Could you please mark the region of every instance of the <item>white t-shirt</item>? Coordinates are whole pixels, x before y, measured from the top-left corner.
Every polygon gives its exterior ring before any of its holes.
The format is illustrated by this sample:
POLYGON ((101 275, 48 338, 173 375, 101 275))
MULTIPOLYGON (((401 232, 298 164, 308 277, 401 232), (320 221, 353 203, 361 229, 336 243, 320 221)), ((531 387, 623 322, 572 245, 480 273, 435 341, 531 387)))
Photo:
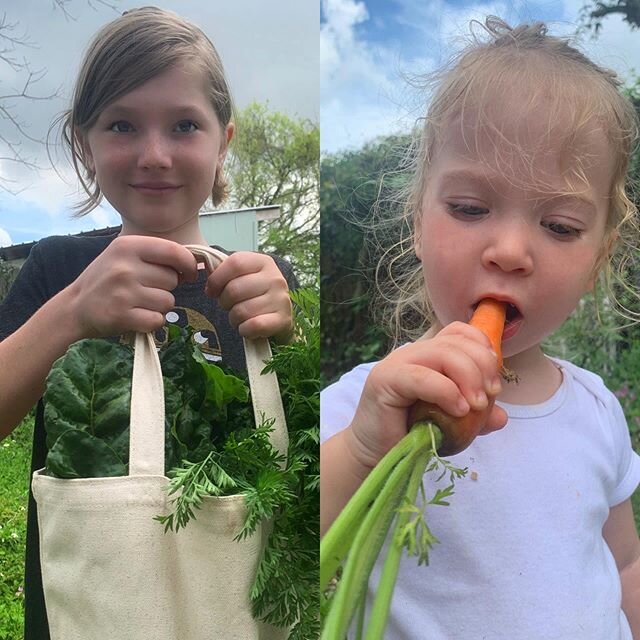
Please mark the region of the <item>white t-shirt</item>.
MULTIPOLYGON (((542 404, 524 406, 500 403, 510 417, 505 429, 477 438, 467 450, 449 459, 458 467, 468 467, 468 475, 458 480, 449 507, 429 505, 426 520, 440 543, 431 550, 429 566, 417 566, 417 559, 403 556, 385 638, 399 640, 633 640, 621 606, 621 585, 615 561, 601 533, 611 507, 628 499, 640 482, 640 458, 631 448, 627 424, 619 403, 598 376, 564 361, 556 360, 563 372, 563 382, 555 394, 542 404)), ((372 363, 358 366, 321 394, 321 437, 325 440, 350 424, 372 363)), ((424 477, 428 497, 435 491, 435 478, 424 477)), ((380 562, 372 575, 370 594, 374 593, 380 562)))

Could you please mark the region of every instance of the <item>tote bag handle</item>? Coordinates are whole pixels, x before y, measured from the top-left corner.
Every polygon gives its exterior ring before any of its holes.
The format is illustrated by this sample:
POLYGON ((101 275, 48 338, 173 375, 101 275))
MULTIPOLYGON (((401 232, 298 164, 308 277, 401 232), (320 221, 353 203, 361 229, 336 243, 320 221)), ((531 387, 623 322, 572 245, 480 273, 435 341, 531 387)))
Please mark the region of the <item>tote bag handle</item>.
MULTIPOLYGON (((129 476, 164 475, 165 441, 164 388, 159 358, 152 333, 137 333, 135 337, 131 403, 129 476)), ((270 439, 273 446, 286 457, 288 447, 288 436, 279 386, 275 373, 262 374, 265 362, 271 358, 271 350, 267 338, 243 339, 251 395, 256 424, 261 424, 263 416, 274 421, 270 439)), ((227 257, 224 253, 206 246, 194 245, 185 245, 194 255, 199 262, 204 262, 210 273, 227 257)))

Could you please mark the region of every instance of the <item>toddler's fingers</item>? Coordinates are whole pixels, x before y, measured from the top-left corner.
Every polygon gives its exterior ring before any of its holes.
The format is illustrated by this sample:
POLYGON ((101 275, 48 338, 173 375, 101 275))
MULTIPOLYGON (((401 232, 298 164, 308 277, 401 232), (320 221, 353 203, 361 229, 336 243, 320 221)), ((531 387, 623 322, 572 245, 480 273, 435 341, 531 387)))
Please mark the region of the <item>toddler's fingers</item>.
POLYGON ((504 409, 494 404, 484 427, 481 429, 480 434, 483 435, 496 431, 506 426, 508 419, 508 415, 504 409))
POLYGON ((487 384, 485 375, 478 363, 477 354, 470 354, 468 345, 460 345, 449 349, 443 356, 443 360, 437 369, 454 382, 468 403, 471 408, 478 410, 485 409, 488 405, 487 384))
POLYGON ((375 366, 370 375, 365 390, 367 402, 378 407, 393 409, 406 409, 419 400, 436 404, 446 412, 459 417, 466 415, 471 407, 454 381, 441 372, 416 365, 408 364, 394 375, 388 370, 376 372, 375 366))
MULTIPOLYGON (((493 396, 500 392, 500 387, 496 355, 483 344, 462 335, 438 336, 439 349, 434 349, 432 344, 424 343, 413 345, 411 357, 413 361, 429 368, 434 368, 452 378, 458 385, 468 401, 474 408, 479 409, 485 408, 487 403, 486 394, 493 396)), ((408 351, 403 357, 410 356, 408 351)))
POLYGON ((446 336, 450 337, 454 336, 458 336, 467 338, 485 346, 491 349, 492 347, 489 338, 479 329, 464 322, 453 322, 442 329, 438 335, 442 337, 446 336))

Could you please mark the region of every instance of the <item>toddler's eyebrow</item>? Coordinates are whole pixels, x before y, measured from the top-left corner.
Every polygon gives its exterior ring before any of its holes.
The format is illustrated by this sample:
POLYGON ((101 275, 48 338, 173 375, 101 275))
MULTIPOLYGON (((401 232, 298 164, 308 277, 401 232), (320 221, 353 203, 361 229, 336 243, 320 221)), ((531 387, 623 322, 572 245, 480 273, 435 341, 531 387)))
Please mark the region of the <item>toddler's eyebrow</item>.
MULTIPOLYGON (((459 183, 484 188, 488 187, 496 193, 499 189, 499 185, 503 179, 497 172, 475 171, 471 169, 453 169, 444 173, 440 177, 440 188, 454 186, 459 183)), ((571 193, 549 191, 540 192, 533 199, 556 205, 573 205, 578 207, 583 211, 591 215, 596 215, 597 209, 593 199, 586 194, 578 192, 571 193)))

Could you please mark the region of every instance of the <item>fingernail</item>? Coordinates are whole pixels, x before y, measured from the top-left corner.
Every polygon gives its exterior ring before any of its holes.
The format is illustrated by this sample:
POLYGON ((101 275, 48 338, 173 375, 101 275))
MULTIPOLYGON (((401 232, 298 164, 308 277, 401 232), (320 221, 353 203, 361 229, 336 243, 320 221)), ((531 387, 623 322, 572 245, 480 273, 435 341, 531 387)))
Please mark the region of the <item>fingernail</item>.
POLYGON ((488 399, 485 393, 483 392, 478 392, 475 396, 475 401, 476 405, 480 408, 485 408, 488 404, 488 399))
POLYGON ((460 398, 457 403, 457 408, 461 415, 465 415, 470 411, 470 407, 468 403, 464 398, 460 398))
POLYGON ((489 393, 493 395, 497 395, 501 390, 501 383, 500 379, 497 377, 492 379, 489 383, 489 390, 488 388, 489 393))

